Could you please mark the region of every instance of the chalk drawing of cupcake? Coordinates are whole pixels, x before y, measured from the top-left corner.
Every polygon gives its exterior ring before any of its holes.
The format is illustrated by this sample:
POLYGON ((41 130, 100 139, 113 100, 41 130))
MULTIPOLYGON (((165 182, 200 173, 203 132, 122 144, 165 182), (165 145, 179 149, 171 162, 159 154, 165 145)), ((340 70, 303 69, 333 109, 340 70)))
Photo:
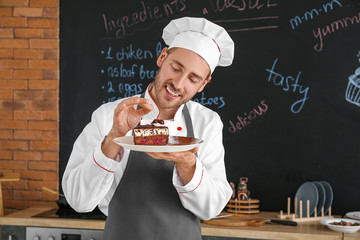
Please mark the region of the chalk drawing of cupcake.
MULTIPOLYGON (((355 70, 355 74, 350 75, 349 78, 348 86, 347 87, 345 97, 347 101, 356 105, 360 107, 360 67, 355 70)), ((360 50, 357 55, 358 58, 360 63, 360 50)))

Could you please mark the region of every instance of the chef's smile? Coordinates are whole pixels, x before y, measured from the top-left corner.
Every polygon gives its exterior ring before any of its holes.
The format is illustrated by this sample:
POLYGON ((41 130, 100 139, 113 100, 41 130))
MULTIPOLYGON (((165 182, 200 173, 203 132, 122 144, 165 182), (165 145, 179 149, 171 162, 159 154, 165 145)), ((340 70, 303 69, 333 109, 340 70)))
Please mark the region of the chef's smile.
POLYGON ((175 99, 181 96, 181 95, 171 88, 170 86, 166 85, 165 88, 167 94, 171 99, 175 99))

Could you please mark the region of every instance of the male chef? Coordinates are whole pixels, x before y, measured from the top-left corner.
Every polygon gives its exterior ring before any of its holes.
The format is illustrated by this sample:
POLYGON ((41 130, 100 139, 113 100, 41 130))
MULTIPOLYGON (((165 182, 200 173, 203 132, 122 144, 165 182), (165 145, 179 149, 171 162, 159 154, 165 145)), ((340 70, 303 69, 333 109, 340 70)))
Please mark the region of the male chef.
POLYGON ((224 150, 222 142, 222 131, 223 125, 217 113, 191 100, 196 93, 201 92, 211 79, 211 75, 216 66, 227 66, 231 64, 234 56, 234 43, 226 31, 221 27, 203 18, 184 17, 170 22, 163 30, 163 38, 168 47, 163 49, 157 60, 158 72, 154 82, 150 83, 145 92, 140 95, 104 104, 93 113, 91 121, 84 129, 76 141, 62 180, 63 191, 70 205, 78 212, 90 212, 97 206, 107 217, 104 235, 105 240, 121 239, 126 240, 201 240, 200 219, 210 219, 219 214, 227 203, 232 193, 232 189, 227 181, 224 162, 224 150), (200 146, 187 151, 177 152, 144 152, 131 150, 124 148, 113 142, 114 138, 132 135, 132 129, 139 124, 144 125, 149 124, 155 119, 163 119, 169 130, 171 136, 187 136, 204 140, 200 146))

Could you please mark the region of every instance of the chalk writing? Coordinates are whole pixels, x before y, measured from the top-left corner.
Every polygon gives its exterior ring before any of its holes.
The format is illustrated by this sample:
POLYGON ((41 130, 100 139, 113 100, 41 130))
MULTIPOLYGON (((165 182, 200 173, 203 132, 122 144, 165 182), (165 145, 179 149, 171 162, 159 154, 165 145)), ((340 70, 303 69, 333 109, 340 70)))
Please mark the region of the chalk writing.
POLYGON ((154 80, 158 70, 156 65, 152 64, 150 68, 147 63, 150 60, 155 63, 156 58, 162 49, 162 43, 158 42, 153 49, 146 49, 137 47, 130 43, 129 45, 118 47, 108 46, 104 48, 105 50, 100 51, 103 57, 105 63, 100 70, 102 82, 104 82, 101 87, 105 96, 103 102, 109 101, 113 101, 138 94, 145 90, 142 83, 136 83, 139 81, 154 80), (152 69, 153 65, 157 69, 152 69))
POLYGON ((252 124, 252 123, 257 117, 261 116, 268 110, 268 106, 265 102, 265 100, 263 100, 255 107, 252 110, 241 115, 237 115, 235 121, 229 120, 230 126, 228 129, 229 132, 234 134, 234 133, 238 132, 238 133, 246 127, 252 124))
POLYGON ((134 78, 138 76, 142 79, 155 79, 158 70, 146 69, 142 63, 139 67, 137 64, 133 64, 130 68, 126 68, 122 62, 119 67, 108 66, 107 70, 108 76, 111 78, 119 78, 117 77, 126 78, 134 78), (136 76, 136 71, 138 68, 138 73, 136 76))
POLYGON ((283 76, 282 74, 275 72, 275 67, 277 63, 278 59, 276 58, 273 64, 271 69, 265 69, 265 71, 269 72, 269 76, 267 80, 268 82, 272 82, 275 86, 280 86, 283 91, 290 92, 292 91, 293 93, 297 92, 302 95, 302 99, 298 100, 291 105, 291 112, 295 113, 299 113, 302 110, 306 100, 309 99, 308 95, 309 87, 304 87, 301 85, 299 85, 299 80, 301 73, 302 72, 298 72, 297 76, 295 78, 292 76, 283 76))
POLYGON ((119 67, 111 67, 113 66, 108 67, 107 72, 108 72, 108 76, 112 78, 116 78, 120 77, 125 78, 125 77, 134 78, 135 76, 135 71, 138 66, 136 65, 138 64, 133 64, 131 68, 129 69, 125 69, 127 68, 123 67, 123 63, 121 63, 119 67))
POLYGON ((107 50, 103 51, 102 49, 101 54, 106 54, 104 58, 104 59, 108 60, 112 60, 114 59, 118 61, 133 60, 141 60, 152 59, 157 58, 157 57, 161 52, 163 48, 161 42, 157 42, 154 52, 148 49, 145 49, 133 47, 133 44, 129 44, 129 46, 123 47, 119 49, 113 49, 110 45, 107 50))
POLYGON ((143 84, 141 83, 137 84, 119 83, 118 86, 118 90, 120 94, 124 94, 124 97, 129 97, 134 95, 139 94, 143 92, 143 84))
MULTIPOLYGON (((356 106, 360 107, 360 67, 358 67, 355 71, 355 73, 349 76, 348 86, 347 87, 345 95, 345 99, 349 102, 356 105, 356 106)), ((360 61, 360 50, 357 55, 358 59, 359 63, 360 61)))
POLYGON ((112 51, 112 47, 110 46, 108 49, 105 59, 109 59, 112 60, 113 58, 113 54, 115 57, 115 59, 119 61, 132 59, 139 60, 150 58, 153 58, 153 55, 150 50, 142 50, 141 48, 133 49, 133 45, 131 43, 129 46, 125 48, 120 48, 122 49, 118 51, 113 53, 112 51))
POLYGON ((115 92, 112 85, 112 82, 108 81, 110 82, 107 82, 108 87, 108 91, 107 89, 108 93, 115 92))
POLYGON ((279 27, 274 23, 271 22, 266 24, 265 26, 262 20, 270 20, 274 19, 277 20, 279 16, 267 16, 263 17, 243 18, 242 19, 222 20, 215 20, 214 22, 218 24, 221 23, 233 23, 237 25, 234 29, 230 28, 227 28, 227 31, 230 32, 251 31, 255 30, 274 29, 279 27), (249 28, 247 24, 242 25, 244 26, 239 25, 239 22, 248 22, 252 24, 257 21, 259 21, 258 26, 254 26, 250 27, 249 28))
POLYGON ((102 103, 112 102, 123 98, 121 97, 111 96, 113 97, 108 97, 107 99, 102 101, 102 103))
MULTIPOLYGON (((225 0, 210 0, 211 8, 214 13, 219 13, 223 12, 227 10, 233 10, 242 12, 247 11, 261 11, 263 14, 263 10, 273 8, 279 5, 273 0, 225 0)), ((279 16, 257 16, 255 17, 244 18, 236 19, 214 20, 215 23, 225 23, 230 26, 225 28, 230 32, 248 31, 259 30, 279 28, 276 22, 272 22, 271 20, 277 20, 279 16)), ((206 8, 204 8, 202 13, 207 14, 208 12, 206 8)))
MULTIPOLYGON (((107 100, 104 100, 103 103, 120 99, 133 96, 141 93, 144 91, 142 83, 136 84, 122 83, 118 83, 117 86, 116 85, 114 89, 113 82, 111 81, 109 81, 106 83, 107 87, 106 92, 115 94, 117 96, 107 97, 107 100)), ((105 86, 104 86, 101 87, 104 89, 106 88, 105 86)))
POLYGON ((123 39, 127 35, 129 30, 134 29, 143 23, 153 20, 157 20, 162 18, 176 15, 186 10, 185 0, 172 0, 167 3, 166 2, 159 5, 155 5, 151 6, 142 1, 141 2, 140 10, 132 12, 131 14, 118 17, 114 19, 110 18, 106 13, 103 13, 102 16, 105 31, 107 36, 106 39, 123 39))
POLYGON ((341 1, 335 0, 331 0, 333 1, 323 4, 322 5, 322 6, 318 8, 314 8, 310 10, 305 11, 301 16, 296 16, 290 19, 290 23, 291 27, 293 30, 303 23, 313 19, 321 14, 325 14, 329 12, 330 11, 334 10, 334 5, 334 4, 338 4, 336 5, 335 6, 342 7, 341 1))
POLYGON ((156 75, 158 71, 159 70, 153 70, 145 69, 143 64, 142 66, 141 64, 139 71, 139 75, 141 79, 155 79, 156 75))
POLYGON ((272 3, 275 1, 271 0, 258 0, 254 1, 250 0, 242 0, 238 1, 234 0, 213 0, 215 1, 210 1, 212 8, 214 12, 221 12, 225 10, 230 8, 239 11, 251 10, 252 9, 258 10, 262 8, 268 8, 277 6, 277 3, 272 3))
POLYGON ((332 33, 339 31, 342 29, 350 27, 351 25, 358 24, 360 23, 360 11, 358 14, 350 17, 345 17, 345 18, 334 21, 330 24, 324 27, 325 28, 320 28, 320 27, 315 30, 313 30, 313 34, 314 36, 318 41, 313 47, 315 51, 320 52, 323 50, 323 40, 324 38, 332 33))
POLYGON ((193 101, 197 102, 205 106, 207 105, 211 106, 213 105, 218 106, 217 108, 219 109, 225 106, 225 102, 224 97, 215 97, 211 98, 205 97, 205 94, 203 90, 201 93, 201 97, 197 98, 193 98, 193 101))

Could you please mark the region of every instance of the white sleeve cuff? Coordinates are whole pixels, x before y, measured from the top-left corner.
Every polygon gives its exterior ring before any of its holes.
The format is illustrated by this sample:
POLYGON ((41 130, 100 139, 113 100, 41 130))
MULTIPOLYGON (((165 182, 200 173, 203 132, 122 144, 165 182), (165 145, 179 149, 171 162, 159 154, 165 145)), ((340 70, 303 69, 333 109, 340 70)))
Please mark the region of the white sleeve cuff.
POLYGON ((178 173, 175 165, 173 175, 173 184, 176 189, 178 193, 185 193, 194 191, 198 188, 201 183, 203 176, 203 166, 201 162, 197 157, 196 160, 196 166, 194 174, 190 182, 184 186, 178 173))
MULTIPOLYGON (((113 173, 114 173, 120 164, 120 162, 109 158, 105 156, 101 150, 101 145, 100 145, 96 147, 93 153, 93 160, 96 165, 100 168, 108 172, 113 173)), ((119 155, 119 153, 117 157, 118 159, 119 155)))

